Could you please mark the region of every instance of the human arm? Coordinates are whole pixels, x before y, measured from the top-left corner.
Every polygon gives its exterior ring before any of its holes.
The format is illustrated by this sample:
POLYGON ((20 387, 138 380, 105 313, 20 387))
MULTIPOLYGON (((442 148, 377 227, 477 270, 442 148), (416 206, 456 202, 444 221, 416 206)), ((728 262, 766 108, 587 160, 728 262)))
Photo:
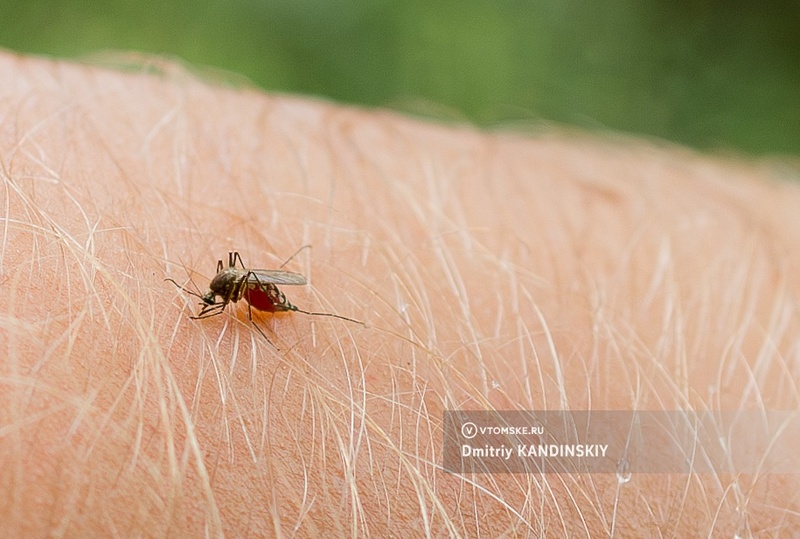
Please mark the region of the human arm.
POLYGON ((742 500, 753 529, 795 524, 799 501, 785 478, 767 479, 737 495, 737 482, 685 476, 645 477, 620 487, 613 476, 457 476, 441 471, 441 412, 451 408, 592 409, 740 405, 757 401, 767 408, 796 408, 798 260, 798 185, 775 181, 771 168, 637 142, 559 135, 530 138, 427 124, 388 113, 208 85, 169 67, 162 77, 3 55, 0 64, 5 115, 0 136, 5 213, 2 238, 3 336, 2 488, 8 495, 1 525, 12 531, 163 535, 167 533, 249 535, 377 535, 419 528, 435 536, 539 532, 585 535, 644 529, 684 535, 736 529, 742 500), (287 266, 309 277, 311 287, 282 289, 297 306, 363 320, 368 326, 298 315, 255 316, 273 343, 255 333, 241 304, 219 317, 192 322, 197 301, 163 280, 166 276, 206 287, 219 257, 238 249, 248 265, 274 268, 305 243, 313 246, 287 266))

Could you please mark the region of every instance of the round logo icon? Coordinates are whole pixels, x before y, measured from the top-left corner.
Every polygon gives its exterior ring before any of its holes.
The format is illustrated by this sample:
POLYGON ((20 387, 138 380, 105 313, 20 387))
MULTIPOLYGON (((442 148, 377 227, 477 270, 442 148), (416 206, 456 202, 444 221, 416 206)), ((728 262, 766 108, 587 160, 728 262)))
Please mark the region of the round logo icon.
POLYGON ((465 422, 467 423, 462 424, 461 431, 462 436, 467 439, 472 439, 477 435, 478 431, 478 427, 474 423, 470 422, 465 422))

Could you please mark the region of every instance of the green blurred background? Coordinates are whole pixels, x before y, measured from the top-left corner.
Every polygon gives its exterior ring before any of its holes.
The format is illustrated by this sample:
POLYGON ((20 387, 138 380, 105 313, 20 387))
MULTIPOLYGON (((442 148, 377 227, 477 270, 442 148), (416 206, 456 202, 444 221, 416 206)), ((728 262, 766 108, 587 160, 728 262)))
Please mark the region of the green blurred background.
POLYGON ((757 1, 611 0, 607 2, 495 0, 351 0, 174 0, 161 2, 118 0, 70 0, 55 2, 0 0, 0 46, 16 51, 70 58, 82 57, 101 50, 140 51, 178 57, 196 65, 208 65, 239 73, 268 90, 325 96, 343 102, 395 108, 441 118, 469 121, 484 127, 507 126, 535 129, 543 124, 555 123, 602 131, 609 130, 662 138, 703 149, 761 154, 800 154, 800 4, 799 0, 757 1))

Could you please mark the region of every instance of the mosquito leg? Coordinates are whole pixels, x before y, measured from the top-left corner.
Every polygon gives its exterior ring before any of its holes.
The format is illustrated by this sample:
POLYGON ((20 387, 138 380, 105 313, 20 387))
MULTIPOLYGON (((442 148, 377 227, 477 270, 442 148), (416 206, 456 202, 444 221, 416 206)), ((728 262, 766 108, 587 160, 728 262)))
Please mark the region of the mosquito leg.
POLYGON ((309 248, 310 250, 311 246, 310 244, 306 244, 298 249, 295 253, 288 258, 278 269, 281 269, 293 259, 302 251, 308 248, 309 248))
POLYGON ((298 312, 308 315, 315 316, 323 316, 335 318, 347 321, 358 324, 362 326, 367 327, 365 323, 361 321, 332 313, 316 312, 312 312, 303 310, 296 307, 293 304, 291 310, 298 312))
POLYGON ((223 302, 219 302, 211 305, 205 305, 198 315, 189 317, 192 319, 203 319, 212 317, 218 315, 222 313, 227 303, 223 302))
POLYGON ((236 261, 238 260, 240 265, 242 269, 246 269, 244 265, 240 255, 237 250, 237 252, 235 252, 229 253, 229 267, 235 267, 236 261))
POLYGON ((276 348, 279 352, 281 350, 274 344, 260 327, 257 322, 253 319, 252 314, 252 307, 248 301, 248 316, 251 323, 259 332, 269 344, 276 348))
MULTIPOLYGON (((252 306, 249 300, 246 301, 248 308, 248 316, 250 321, 267 341, 268 342, 279 351, 281 350, 271 341, 253 318, 252 315, 252 306)), ((251 276, 255 279, 258 287, 261 288, 263 283, 259 280, 258 276, 254 272, 248 271, 243 280, 242 286, 247 287, 250 285, 249 281, 251 276)), ((240 263, 242 263, 237 251, 236 255, 238 258, 240 263)))

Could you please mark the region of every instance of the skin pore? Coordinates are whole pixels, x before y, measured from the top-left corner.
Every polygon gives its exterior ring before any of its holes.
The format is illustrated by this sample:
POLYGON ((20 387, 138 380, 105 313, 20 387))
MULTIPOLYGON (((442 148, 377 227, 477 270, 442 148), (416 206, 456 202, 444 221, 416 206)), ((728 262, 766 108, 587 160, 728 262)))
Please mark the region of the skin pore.
POLYGON ((169 63, 130 73, 4 54, 0 56, 0 172, 2 176, 0 362, 0 530, 4 536, 69 535, 392 536, 637 536, 776 535, 800 528, 800 503, 792 475, 637 474, 624 484, 613 474, 461 475, 441 471, 442 415, 446 409, 573 409, 578 410, 797 409, 800 366, 800 188, 779 165, 706 157, 687 150, 639 141, 547 134, 532 138, 435 125, 388 113, 202 83, 169 63), (272 344, 251 327, 245 303, 231 304, 221 316, 196 321, 197 299, 163 280, 168 277, 205 294, 218 260, 237 250, 248 267, 274 269, 305 244, 309 246, 284 268, 305 275, 310 286, 279 288, 303 310, 334 313, 366 322, 366 326, 298 313, 253 316, 272 344))

